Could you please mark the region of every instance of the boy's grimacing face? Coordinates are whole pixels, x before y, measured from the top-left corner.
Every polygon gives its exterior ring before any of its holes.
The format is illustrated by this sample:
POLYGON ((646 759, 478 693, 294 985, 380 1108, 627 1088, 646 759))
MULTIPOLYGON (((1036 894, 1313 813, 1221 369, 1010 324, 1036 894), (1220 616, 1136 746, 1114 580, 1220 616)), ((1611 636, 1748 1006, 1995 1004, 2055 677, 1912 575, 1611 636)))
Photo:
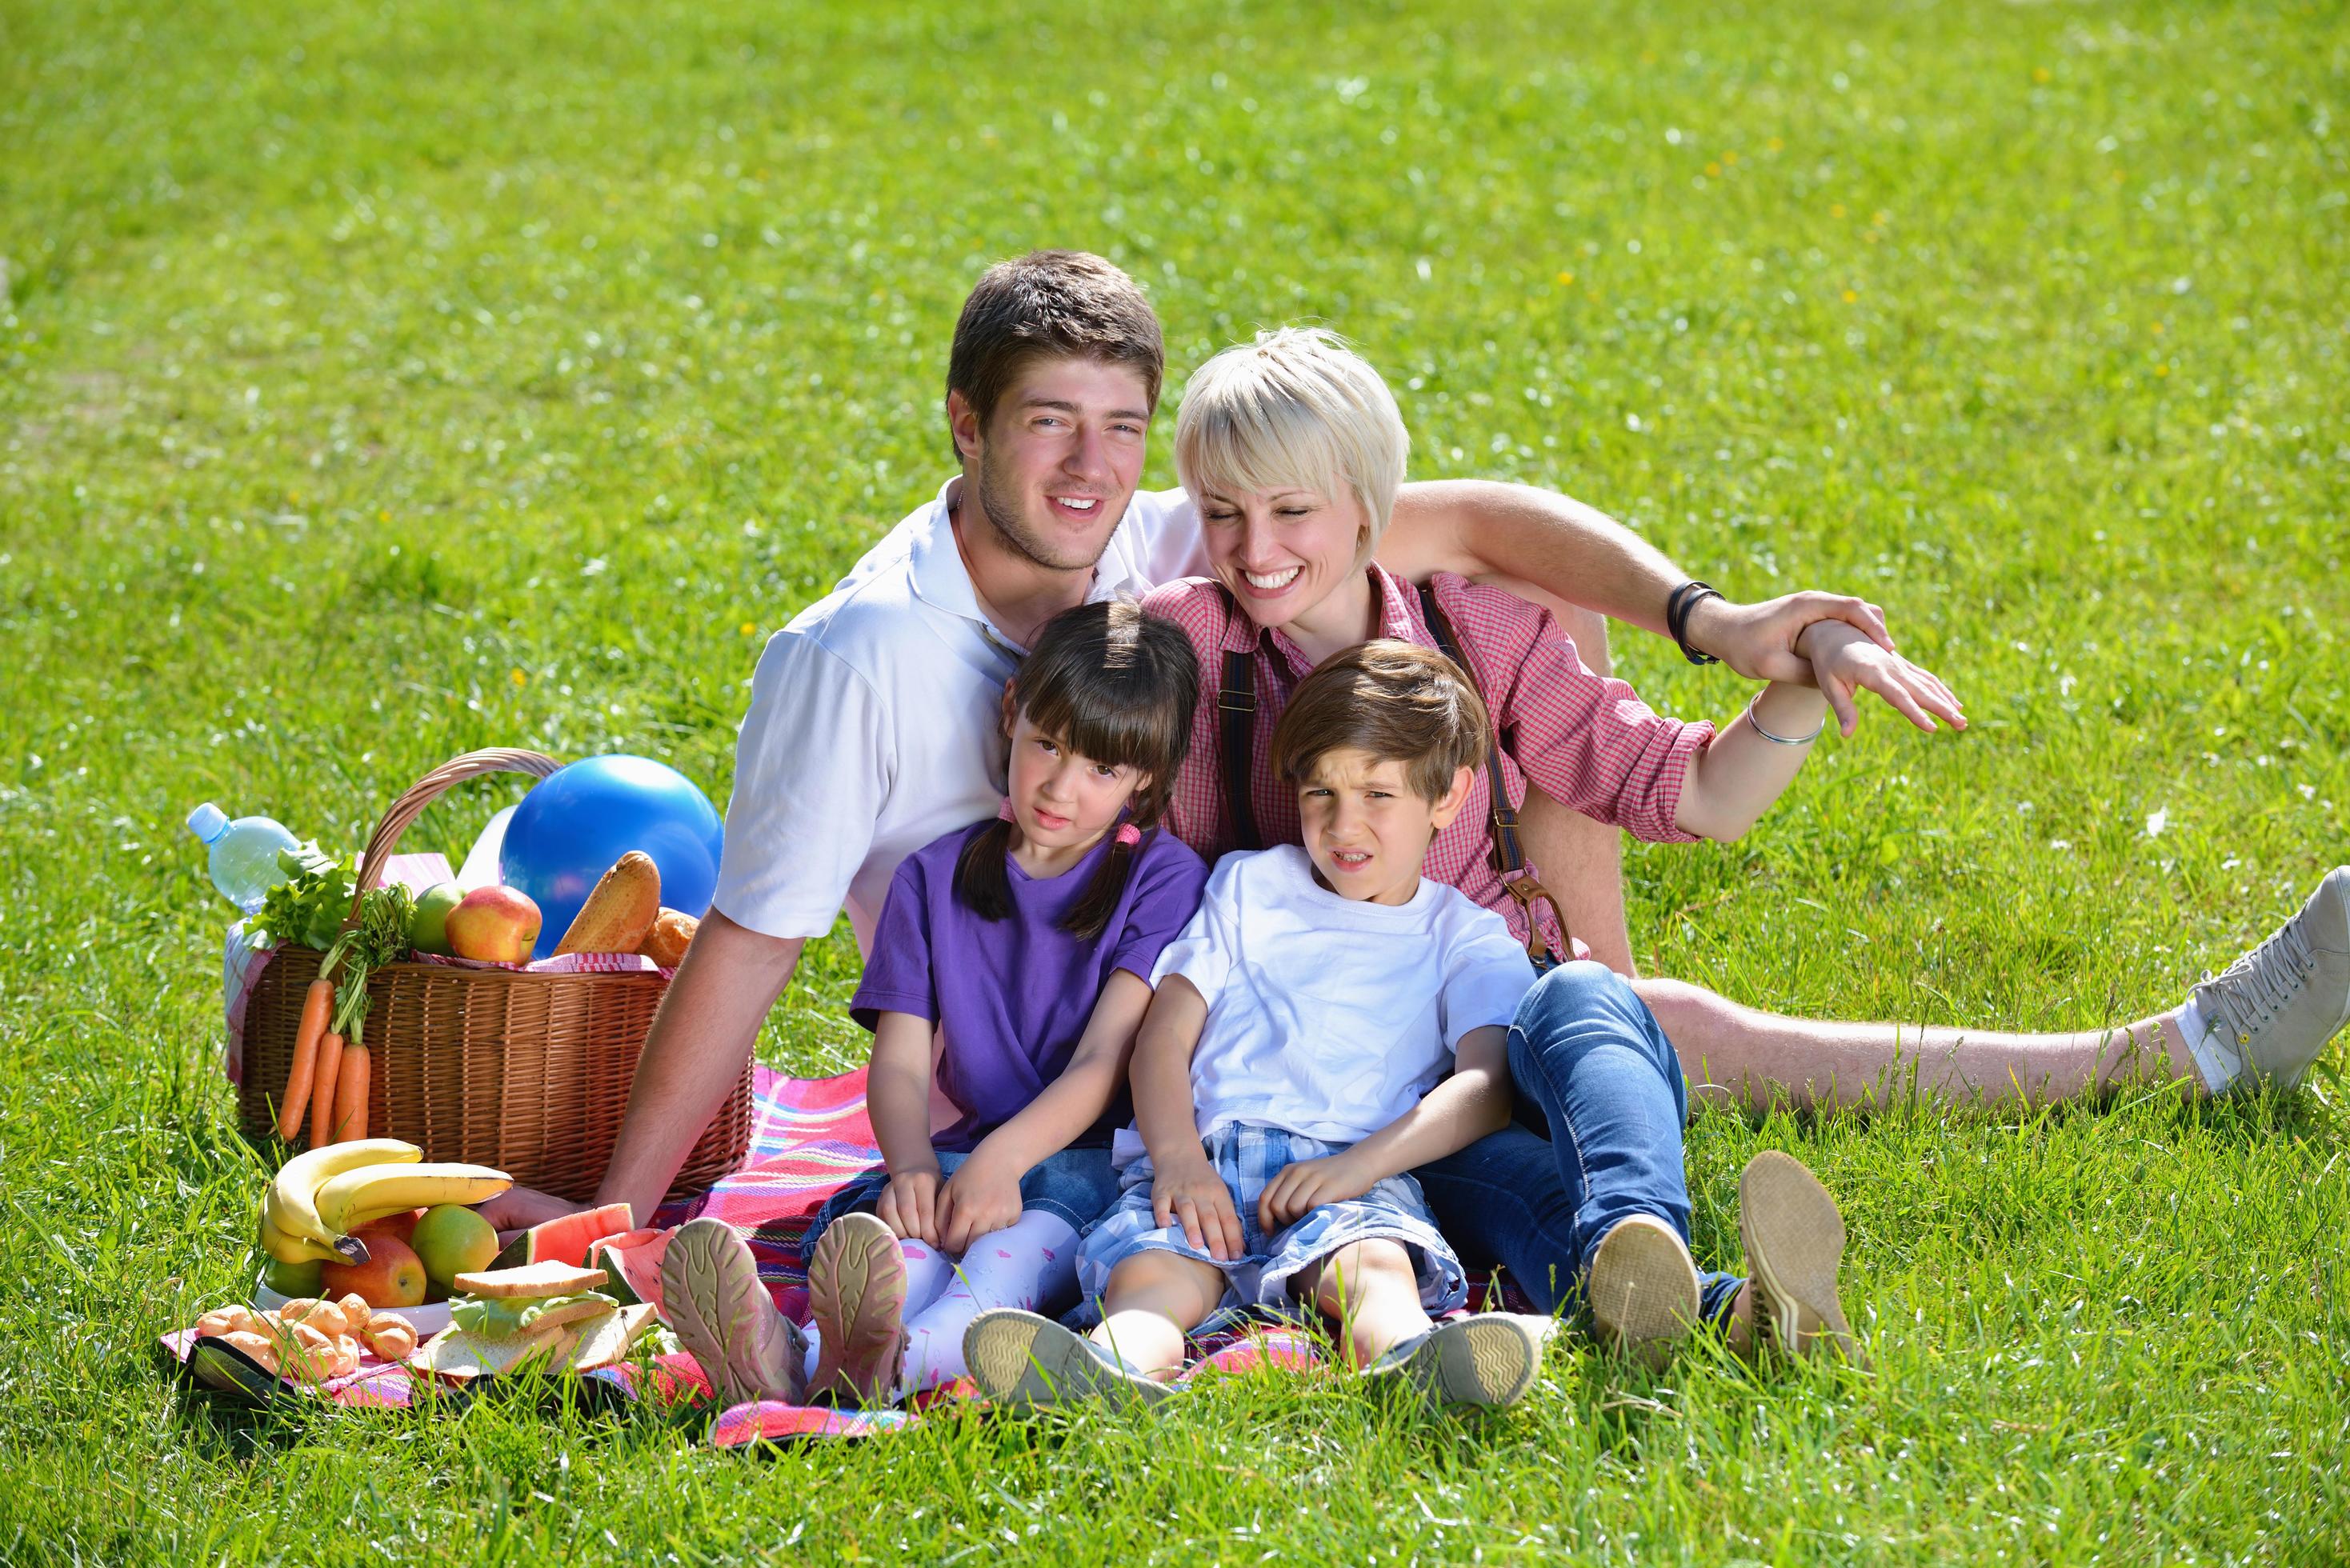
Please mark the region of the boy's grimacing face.
POLYGON ((1413 790, 1407 763, 1352 748, 1324 753, 1298 788, 1302 839, 1319 879, 1343 898, 1394 905, 1406 904, 1417 892, 1426 854, 1435 834, 1451 824, 1462 806, 1470 786, 1471 770, 1461 768, 1444 795, 1433 803, 1413 790))

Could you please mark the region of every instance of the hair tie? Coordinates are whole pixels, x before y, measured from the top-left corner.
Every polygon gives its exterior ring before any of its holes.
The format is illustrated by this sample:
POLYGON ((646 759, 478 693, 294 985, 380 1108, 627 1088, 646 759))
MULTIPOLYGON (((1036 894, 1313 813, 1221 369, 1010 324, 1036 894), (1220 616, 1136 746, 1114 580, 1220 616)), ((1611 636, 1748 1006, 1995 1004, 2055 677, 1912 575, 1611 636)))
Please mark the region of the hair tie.
POLYGON ((1129 848, 1139 845, 1141 838, 1141 830, 1129 821, 1118 828, 1115 837, 1116 844, 1129 848))
POLYGON ((1013 805, 1007 795, 1001 802, 997 817, 1000 821, 1016 824, 1017 819, 1013 805))

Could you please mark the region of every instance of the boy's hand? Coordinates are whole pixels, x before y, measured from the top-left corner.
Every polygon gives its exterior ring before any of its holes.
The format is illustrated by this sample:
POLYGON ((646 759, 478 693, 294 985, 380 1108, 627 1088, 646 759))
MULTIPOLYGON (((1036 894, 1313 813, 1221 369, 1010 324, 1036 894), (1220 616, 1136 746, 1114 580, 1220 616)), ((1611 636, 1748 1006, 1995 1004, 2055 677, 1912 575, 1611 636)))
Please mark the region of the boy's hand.
POLYGON ((1838 621, 1821 620, 1804 628, 1794 646, 1811 666, 1804 681, 1816 687, 1826 699, 1838 722, 1840 733, 1849 738, 1857 722, 1855 694, 1862 689, 1873 691, 1916 726, 1929 732, 1939 730, 1937 717, 1960 730, 1967 725, 1959 700, 1938 677, 1838 621))
POLYGON ((1153 1184, 1153 1212, 1159 1227, 1180 1223, 1189 1242, 1220 1261, 1235 1261, 1243 1254, 1243 1229, 1229 1189, 1204 1157, 1156 1173, 1153 1184))
POLYGON ((1019 1174, 1000 1169, 1001 1162, 989 1158, 983 1145, 960 1165, 940 1190, 937 1209, 938 1245, 950 1255, 961 1255, 976 1239, 1016 1222, 1023 1210, 1019 1174))
POLYGON ((918 1240, 934 1247, 939 1246, 939 1198, 941 1180, 939 1171, 934 1168, 893 1173, 877 1205, 877 1214, 902 1240, 918 1240))
POLYGON ((1264 1189, 1257 1204, 1261 1228, 1269 1233, 1291 1225, 1321 1205, 1360 1197, 1377 1182, 1367 1179, 1343 1154, 1294 1163, 1283 1168, 1264 1189))

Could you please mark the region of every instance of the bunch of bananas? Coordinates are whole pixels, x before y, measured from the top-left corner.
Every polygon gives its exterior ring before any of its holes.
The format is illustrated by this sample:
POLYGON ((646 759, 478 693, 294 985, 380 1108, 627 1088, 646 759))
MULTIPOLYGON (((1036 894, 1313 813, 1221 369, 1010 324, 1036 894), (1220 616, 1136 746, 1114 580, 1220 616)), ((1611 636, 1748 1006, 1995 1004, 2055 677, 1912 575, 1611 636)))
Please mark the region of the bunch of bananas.
POLYGON ((328 1145, 296 1157, 282 1167, 266 1190, 260 1217, 259 1242, 263 1251, 280 1262, 364 1263, 368 1257, 365 1244, 350 1233, 372 1220, 421 1207, 478 1203, 506 1190, 513 1183, 505 1173, 474 1164, 421 1162, 421 1149, 396 1139, 365 1139, 328 1145))

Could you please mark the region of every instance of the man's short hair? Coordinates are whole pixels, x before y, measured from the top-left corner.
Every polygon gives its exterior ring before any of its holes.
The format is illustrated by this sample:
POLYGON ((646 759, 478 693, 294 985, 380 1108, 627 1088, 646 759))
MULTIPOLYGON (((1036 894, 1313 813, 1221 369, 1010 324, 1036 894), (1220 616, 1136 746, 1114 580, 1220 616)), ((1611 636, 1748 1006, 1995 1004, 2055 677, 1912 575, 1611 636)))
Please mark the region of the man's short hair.
POLYGON ((1194 372, 1185 387, 1175 434, 1175 459, 1180 481, 1196 502, 1202 494, 1263 493, 1295 485, 1334 495, 1342 483, 1364 507, 1367 524, 1357 554, 1367 558, 1385 531, 1405 472, 1409 440, 1392 393, 1376 369, 1333 333, 1319 328, 1290 327, 1259 334, 1253 343, 1224 349, 1194 372))
POLYGON ((952 338, 947 384, 949 392, 961 392, 984 428, 1014 380, 1031 363, 1042 358, 1081 358, 1131 367, 1144 380, 1149 408, 1155 410, 1164 378, 1164 350, 1160 324, 1139 287, 1122 269, 1097 254, 1063 250, 1040 250, 989 266, 965 301, 952 338))
POLYGON ((1437 801, 1451 788, 1459 769, 1482 765, 1489 741, 1489 713, 1473 681, 1442 652, 1398 640, 1379 639, 1342 649, 1315 667, 1292 696, 1272 736, 1271 763, 1277 775, 1293 784, 1305 784, 1325 754, 1342 749, 1362 750, 1377 760, 1404 763, 1410 789, 1426 801, 1437 801))

